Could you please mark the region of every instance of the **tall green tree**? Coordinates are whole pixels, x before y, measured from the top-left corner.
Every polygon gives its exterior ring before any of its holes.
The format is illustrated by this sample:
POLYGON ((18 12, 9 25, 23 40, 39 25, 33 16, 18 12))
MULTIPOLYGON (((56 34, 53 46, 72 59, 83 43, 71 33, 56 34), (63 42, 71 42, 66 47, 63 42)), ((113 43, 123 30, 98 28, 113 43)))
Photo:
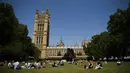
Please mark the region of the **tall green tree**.
POLYGON ((4 3, 1 3, 0 6, 0 46, 6 45, 6 44, 10 43, 13 39, 14 37, 13 36, 15 35, 14 31, 15 33, 15 29, 18 25, 18 21, 16 17, 15 16, 14 11, 12 5, 8 4, 6 4, 6 7, 4 3))
MULTIPOLYGON (((40 50, 37 48, 35 46, 31 41, 32 41, 30 37, 28 35, 28 30, 27 26, 23 24, 19 24, 19 23, 16 17, 15 16, 12 6, 10 4, 6 4, 6 7, 4 3, 1 3, 0 6, 0 55, 1 53, 4 55, 2 55, 6 60, 9 59, 16 59, 18 60, 23 59, 27 59, 31 56, 32 57, 38 58, 40 54, 40 50)), ((0 57, 1 59, 1 54, 0 57)))
POLYGON ((100 57, 109 56, 107 57, 114 56, 118 57, 128 55, 127 53, 129 47, 130 49, 130 4, 129 6, 126 10, 118 9, 117 8, 117 12, 116 12, 110 16, 110 20, 108 22, 108 27, 107 25, 108 32, 103 32, 98 35, 94 35, 92 38, 91 43, 90 41, 88 45, 86 46, 88 47, 84 47, 85 49, 85 53, 90 56, 100 57))
POLYGON ((122 55, 126 55, 126 53, 128 50, 129 47, 130 49, 130 4, 129 6, 126 10, 118 9, 117 8, 117 12, 116 12, 110 16, 110 21, 109 19, 107 28, 110 33, 113 37, 117 37, 115 38, 117 42, 115 43, 118 43, 114 45, 118 47, 118 49, 122 49, 123 53, 122 51, 122 55))
POLYGON ((108 32, 104 31, 106 32, 102 32, 101 34, 95 35, 93 36, 91 42, 89 42, 87 48, 86 49, 86 53, 87 55, 97 57, 97 58, 107 56, 107 48, 109 44, 110 37, 108 32))
POLYGON ((104 31, 106 32, 99 33, 101 34, 95 35, 93 36, 91 42, 89 42, 87 47, 83 47, 86 49, 86 53, 87 55, 97 57, 97 58, 106 57, 114 56, 117 57, 121 56, 122 48, 119 48, 122 46, 118 43, 121 41, 122 41, 120 36, 118 35, 119 36, 114 36, 110 34, 111 33, 104 31))

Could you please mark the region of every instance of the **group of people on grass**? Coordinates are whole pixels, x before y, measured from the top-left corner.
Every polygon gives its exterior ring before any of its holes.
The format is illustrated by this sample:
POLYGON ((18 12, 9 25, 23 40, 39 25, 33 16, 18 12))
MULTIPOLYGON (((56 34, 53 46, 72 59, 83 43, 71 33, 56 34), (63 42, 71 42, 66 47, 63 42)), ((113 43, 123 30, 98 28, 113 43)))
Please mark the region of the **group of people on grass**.
MULTIPOLYGON (((92 69, 94 66, 93 65, 93 61, 89 61, 88 67, 87 65, 84 65, 84 69, 92 69)), ((95 66, 95 70, 100 69, 104 68, 103 67, 102 63, 101 62, 97 62, 96 66, 95 66)), ((121 61, 119 59, 117 62, 117 66, 121 65, 121 61)), ((108 61, 105 61, 105 64, 108 64, 106 62, 108 61)))
MULTIPOLYGON (((19 69, 33 69, 33 68, 40 69, 40 68, 45 68, 46 67, 46 63, 51 64, 52 65, 52 67, 64 66, 64 62, 63 61, 49 61, 49 62, 38 62, 38 61, 37 62, 24 62, 24 63, 21 63, 21 66, 20 63, 18 61, 15 61, 15 62, 8 62, 8 67, 12 69, 19 70, 19 69)), ((91 69, 94 68, 96 71, 97 69, 102 69, 103 67, 102 63, 101 62, 94 62, 94 61, 92 61, 92 60, 88 61, 88 65, 84 65, 84 69, 91 69), (96 63, 96 66, 92 64, 96 63), (94 68, 94 66, 96 67, 94 68)), ((117 62, 118 67, 119 65, 121 65, 121 61, 119 60, 117 62)), ((77 65, 77 62, 75 62, 75 65, 77 65)), ((107 64, 107 63, 104 63, 107 64)), ((69 64, 69 62, 68 63, 69 64)), ((106 61, 105 62, 106 62, 106 61)), ((81 62, 82 63, 82 62, 81 62)))
POLYGON ((62 61, 58 61, 60 62, 55 63, 57 62, 53 62, 52 67, 63 66, 64 66, 64 62, 62 61))
POLYGON ((17 61, 14 62, 8 62, 8 66, 9 68, 18 70, 21 69, 28 69, 37 68, 35 69, 45 68, 46 67, 45 62, 26 62, 22 64, 24 65, 20 66, 20 63, 17 61))
POLYGON ((11 69, 18 69, 16 70, 21 69, 20 65, 18 64, 21 64, 17 61, 14 62, 10 62, 8 63, 8 67, 11 69))
MULTIPOLYGON (((93 62, 91 61, 90 60, 88 66, 86 65, 84 65, 84 69, 92 69, 93 67, 93 62)), ((97 65, 95 66, 95 70, 100 69, 104 68, 103 67, 101 62, 97 62, 97 65)))
POLYGON ((45 68, 46 67, 45 62, 37 62, 29 63, 31 62, 27 62, 22 66, 20 67, 23 68, 29 69, 33 68, 40 69, 41 68, 45 68))
MULTIPOLYGON (((46 62, 22 62, 20 65, 20 62, 16 61, 14 62, 13 60, 12 62, 8 62, 8 67, 11 69, 19 70, 20 69, 30 69, 37 68, 35 69, 45 68, 46 66, 46 62)), ((62 61, 52 61, 47 64, 50 64, 52 65, 52 67, 64 66, 64 62, 62 61)))

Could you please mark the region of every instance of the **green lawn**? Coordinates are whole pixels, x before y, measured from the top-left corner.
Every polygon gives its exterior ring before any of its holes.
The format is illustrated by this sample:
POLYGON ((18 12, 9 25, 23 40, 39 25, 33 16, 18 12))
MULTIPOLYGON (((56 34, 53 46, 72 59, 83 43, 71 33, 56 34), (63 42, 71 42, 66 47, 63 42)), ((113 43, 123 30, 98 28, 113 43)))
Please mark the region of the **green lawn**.
POLYGON ((64 66, 56 67, 51 67, 51 65, 49 65, 45 68, 39 69, 26 69, 18 70, 8 69, 8 67, 6 66, 1 66, 0 69, 0 73, 130 73, 130 62, 124 62, 119 66, 116 65, 116 62, 108 62, 108 64, 104 64, 103 62, 103 69, 101 70, 95 70, 93 69, 89 70, 91 69, 85 70, 84 70, 83 66, 85 65, 81 64, 83 65, 68 64, 66 62, 64 66))

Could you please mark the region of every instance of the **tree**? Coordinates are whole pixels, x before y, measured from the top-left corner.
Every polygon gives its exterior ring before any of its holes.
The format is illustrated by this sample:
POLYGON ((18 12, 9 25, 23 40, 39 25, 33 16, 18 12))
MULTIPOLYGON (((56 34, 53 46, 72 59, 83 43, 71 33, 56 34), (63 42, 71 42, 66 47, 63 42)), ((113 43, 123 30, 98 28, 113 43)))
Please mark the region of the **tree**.
POLYGON ((110 16, 110 20, 108 22, 108 27, 107 25, 108 32, 103 32, 97 35, 94 35, 92 38, 91 42, 88 43, 87 47, 83 46, 86 54, 90 56, 99 57, 97 58, 106 56, 108 57, 112 56, 119 57, 126 55, 129 55, 126 53, 128 48, 130 48, 130 24, 129 26, 130 22, 130 6, 125 10, 117 9, 117 13, 116 11, 113 15, 110 16))
POLYGON ((29 56, 31 56, 37 58, 38 58, 40 54, 40 50, 39 49, 35 47, 35 45, 31 43, 32 40, 31 39, 28 35, 28 30, 27 26, 23 24, 19 24, 19 23, 16 17, 15 16, 12 6, 10 4, 6 4, 6 8, 3 2, 2 4, 1 2, 0 7, 0 35, 1 33, 0 38, 0 54, 2 53, 4 55, 0 55, 0 58, 3 57, 4 57, 5 60, 11 59, 16 60, 14 59, 18 60, 22 59, 24 60, 29 58, 29 56))
POLYGON ((61 53, 60 50, 57 54, 57 56, 61 56, 61 53))
POLYGON ((68 61, 72 61, 72 59, 76 57, 75 53, 74 53, 73 49, 67 48, 67 52, 64 54, 63 58, 67 60, 68 61))
POLYGON ((28 35, 27 37, 28 33, 28 30, 26 26, 27 25, 20 24, 19 25, 16 30, 15 33, 17 34, 14 35, 15 39, 10 43, 9 44, 2 47, 1 50, 4 54, 5 59, 15 59, 19 60, 20 59, 25 60, 29 59, 30 55, 32 57, 38 58, 40 54, 40 50, 39 49, 35 47, 35 45, 31 43, 32 40, 31 39, 28 35))
POLYGON ((82 56, 82 53, 80 52, 76 54, 79 56, 82 56))
POLYGON ((121 40, 119 37, 120 36, 115 36, 117 37, 110 35, 110 33, 105 31, 106 32, 103 32, 98 35, 96 35, 92 37, 92 41, 89 43, 88 44, 87 48, 86 49, 86 53, 87 55, 97 57, 97 58, 108 57, 112 56, 119 57, 121 53, 120 54, 121 50, 119 47, 121 46, 117 43, 121 40))
POLYGON ((11 42, 15 34, 14 32, 16 31, 14 30, 18 25, 18 21, 14 14, 14 12, 13 8, 10 4, 6 4, 6 7, 3 2, 2 4, 1 2, 0 7, 0 46, 3 46, 11 42))
POLYGON ((107 28, 110 33, 113 37, 117 37, 114 39, 118 42, 115 43, 118 43, 114 45, 117 47, 119 48, 117 49, 122 49, 122 54, 125 55, 126 55, 126 52, 130 46, 129 47, 130 43, 130 37, 129 39, 130 35, 130 24, 129 26, 130 22, 130 4, 129 6, 126 10, 118 9, 117 8, 117 12, 116 12, 110 16, 110 21, 109 19, 107 28))
POLYGON ((108 43, 109 39, 108 41, 109 35, 109 33, 105 31, 105 32, 100 33, 102 34, 95 35, 93 36, 91 42, 89 42, 87 47, 86 50, 86 54, 90 56, 93 56, 98 58, 106 56, 106 51, 107 51, 106 47, 107 49, 107 44, 110 44, 108 43))
POLYGON ((41 56, 41 51, 36 47, 35 46, 32 42, 29 47, 31 48, 29 49, 33 51, 30 52, 30 56, 34 57, 35 59, 39 59, 40 54, 41 56))
POLYGON ((77 57, 76 56, 73 49, 70 49, 70 56, 73 58, 77 57))
POLYGON ((6 4, 6 7, 3 2, 2 4, 1 2, 0 7, 0 46, 1 46, 0 50, 3 54, 3 55, 8 57, 6 58, 12 58, 9 56, 18 56, 16 55, 17 53, 13 51, 13 49, 18 52, 21 50, 19 48, 19 50, 13 47, 15 44, 15 47, 21 46, 21 42, 20 44, 17 39, 17 41, 14 41, 15 29, 18 25, 18 21, 16 17, 15 16, 14 11, 11 5, 10 4, 6 4))

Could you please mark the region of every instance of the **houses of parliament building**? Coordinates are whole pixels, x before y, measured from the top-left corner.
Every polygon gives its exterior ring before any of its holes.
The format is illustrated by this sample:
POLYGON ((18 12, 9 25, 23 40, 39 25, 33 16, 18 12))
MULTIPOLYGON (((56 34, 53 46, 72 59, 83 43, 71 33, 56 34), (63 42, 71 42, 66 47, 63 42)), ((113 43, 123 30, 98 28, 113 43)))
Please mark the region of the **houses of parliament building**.
POLYGON ((39 57, 43 58, 47 58, 62 57, 66 52, 68 47, 69 48, 70 48, 74 50, 74 52, 77 56, 75 57, 78 57, 78 55, 76 54, 81 53, 80 57, 81 56, 86 56, 84 52, 83 47, 82 47, 83 45, 87 46, 87 42, 88 41, 84 40, 82 42, 82 46, 78 46, 80 45, 76 44, 73 46, 65 46, 65 45, 62 39, 58 42, 60 43, 55 46, 53 45, 54 46, 49 46, 49 40, 50 24, 50 14, 47 8, 45 12, 43 10, 42 13, 39 13, 37 9, 36 11, 35 18, 34 29, 33 34, 32 43, 34 43, 37 48, 40 49, 41 53, 41 56, 39 57), (61 55, 59 57, 58 54, 60 51, 61 55))

